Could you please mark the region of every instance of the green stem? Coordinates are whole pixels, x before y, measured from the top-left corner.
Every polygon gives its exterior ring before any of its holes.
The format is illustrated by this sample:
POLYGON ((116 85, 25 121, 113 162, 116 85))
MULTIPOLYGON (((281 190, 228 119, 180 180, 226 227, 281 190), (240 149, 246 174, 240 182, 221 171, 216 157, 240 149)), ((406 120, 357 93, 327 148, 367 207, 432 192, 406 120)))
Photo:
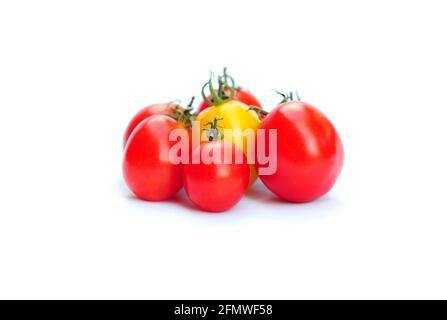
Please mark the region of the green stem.
POLYGON ((248 110, 250 111, 251 110, 255 111, 257 113, 259 120, 262 120, 261 114, 262 115, 266 116, 270 113, 256 106, 250 106, 248 110))
POLYGON ((206 128, 201 130, 206 131, 207 135, 209 141, 222 140, 224 136, 223 137, 223 133, 218 129, 223 127, 218 125, 218 121, 223 120, 223 118, 219 118, 218 116, 215 116, 214 120, 206 123, 205 126, 210 126, 210 128, 206 128))
POLYGON ((205 102, 210 105, 213 105, 213 102, 212 101, 208 99, 207 95, 205 93, 205 89, 209 84, 209 82, 206 82, 203 86, 201 91, 202 97, 205 102))
POLYGON ((188 105, 187 104, 187 109, 188 109, 192 110, 193 108, 192 106, 195 99, 195 96, 192 96, 192 97, 188 105))
POLYGON ((219 96, 219 95, 214 88, 212 83, 212 79, 210 78, 208 82, 208 84, 211 96, 212 96, 213 102, 212 104, 217 105, 219 105, 223 103, 223 101, 219 96))
POLYGON ((167 114, 165 115, 176 120, 187 129, 190 130, 192 126, 192 122, 196 119, 197 113, 193 112, 193 103, 195 99, 194 95, 185 109, 180 108, 179 104, 175 106, 175 114, 167 114))
POLYGON ((282 99, 278 104, 278 105, 289 101, 300 101, 300 98, 297 91, 296 92, 296 99, 294 99, 294 94, 292 91, 287 94, 282 93, 277 90, 273 89, 272 90, 274 91, 282 97, 282 99))

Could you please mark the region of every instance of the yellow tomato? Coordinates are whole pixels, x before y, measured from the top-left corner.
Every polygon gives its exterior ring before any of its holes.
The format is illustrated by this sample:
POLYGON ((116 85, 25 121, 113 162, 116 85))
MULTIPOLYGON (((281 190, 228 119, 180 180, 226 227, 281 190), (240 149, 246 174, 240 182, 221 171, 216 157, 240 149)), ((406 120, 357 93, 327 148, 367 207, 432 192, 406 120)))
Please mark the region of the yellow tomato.
MULTIPOLYGON (((201 122, 200 123, 201 130, 210 128, 209 123, 211 123, 217 118, 221 119, 218 122, 219 129, 224 135, 224 140, 230 141, 242 149, 248 158, 254 160, 255 152, 254 154, 256 131, 260 123, 258 115, 245 104, 235 100, 230 100, 220 105, 210 107, 199 113, 196 120, 201 122), (230 129, 230 132, 225 129, 230 129)), ((253 163, 250 166, 250 185, 256 180, 257 176, 256 169, 253 163)), ((202 135, 201 143, 209 142, 205 135, 202 135)))

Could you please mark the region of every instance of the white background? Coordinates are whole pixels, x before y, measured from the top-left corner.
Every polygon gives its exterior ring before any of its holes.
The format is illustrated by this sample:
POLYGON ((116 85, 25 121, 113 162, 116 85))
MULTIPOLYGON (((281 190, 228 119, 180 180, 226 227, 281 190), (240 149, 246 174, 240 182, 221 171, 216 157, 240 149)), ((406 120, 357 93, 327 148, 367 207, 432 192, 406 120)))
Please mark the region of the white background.
POLYGON ((447 298, 447 207, 446 203, 447 159, 447 77, 446 10, 444 1, 235 1, 0 1, 0 298, 287 298, 447 298), (198 95, 211 70, 218 71, 225 65, 240 84, 250 88, 270 110, 279 100, 270 89, 299 90, 302 99, 317 106, 334 122, 345 144, 346 165, 333 191, 318 201, 303 205, 280 202, 259 182, 236 208, 224 214, 213 215, 194 210, 182 192, 171 202, 153 204, 132 198, 121 177, 122 135, 132 115, 146 104, 177 99, 187 102, 192 94, 198 95))

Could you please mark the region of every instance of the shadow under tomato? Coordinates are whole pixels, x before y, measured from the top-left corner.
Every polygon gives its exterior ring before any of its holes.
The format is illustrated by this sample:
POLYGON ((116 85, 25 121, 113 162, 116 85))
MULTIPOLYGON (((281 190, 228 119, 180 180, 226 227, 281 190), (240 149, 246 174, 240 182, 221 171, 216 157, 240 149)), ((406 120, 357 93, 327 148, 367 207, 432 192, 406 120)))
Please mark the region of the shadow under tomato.
POLYGON ((236 212, 234 211, 236 210, 232 210, 233 208, 223 212, 210 212, 199 209, 198 207, 194 205, 188 197, 184 189, 183 189, 173 197, 170 201, 171 201, 182 207, 195 214, 201 215, 205 215, 211 217, 217 218, 221 216, 226 216, 231 215, 236 212))
POLYGON ((128 199, 138 206, 146 208, 150 207, 154 208, 160 205, 167 206, 165 205, 171 206, 170 210, 165 211, 175 211, 175 206, 178 206, 193 214, 212 216, 217 216, 231 213, 232 209, 225 212, 216 213, 212 213, 201 210, 192 203, 189 199, 184 189, 182 189, 176 194, 172 197, 168 199, 161 201, 149 201, 143 200, 135 196, 127 187, 123 181, 120 181, 119 186, 121 193, 128 199))
POLYGON ((155 211, 167 211, 175 214, 177 210, 184 210, 198 217, 204 217, 208 220, 224 221, 229 219, 234 220, 233 218, 237 216, 244 219, 251 219, 255 216, 274 215, 280 217, 295 217, 300 220, 304 216, 327 215, 335 211, 340 205, 339 201, 329 194, 322 197, 314 201, 305 203, 295 203, 286 201, 281 199, 272 193, 259 181, 249 188, 241 202, 231 209, 224 212, 216 213, 212 213, 201 210, 190 201, 184 189, 181 190, 171 198, 164 201, 145 201, 138 198, 129 190, 122 180, 119 184, 119 188, 122 194, 136 206, 145 210, 149 213, 155 211), (255 208, 260 205, 263 207, 260 211, 255 208))
POLYGON ((277 210, 262 210, 265 211, 270 212, 275 215, 308 214, 321 214, 325 215, 335 211, 341 206, 340 202, 329 193, 311 202, 300 203, 290 202, 280 198, 271 192, 258 180, 246 193, 246 197, 254 201, 263 203, 266 207, 270 206, 278 208, 277 210))

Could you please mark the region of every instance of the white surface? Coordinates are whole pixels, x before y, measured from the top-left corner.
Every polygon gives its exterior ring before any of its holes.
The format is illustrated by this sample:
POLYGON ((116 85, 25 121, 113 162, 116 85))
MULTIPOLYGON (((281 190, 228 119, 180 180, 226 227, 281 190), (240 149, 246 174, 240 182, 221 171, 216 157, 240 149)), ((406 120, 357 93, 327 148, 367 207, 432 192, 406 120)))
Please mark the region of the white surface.
POLYGON ((447 61, 445 1, 224 1, 1 1, 0 11, 0 298, 408 298, 447 298, 447 208, 446 203, 447 123, 447 61), (176 99, 187 102, 192 94, 197 95, 210 70, 218 71, 226 64, 239 83, 250 88, 270 110, 279 99, 270 89, 298 89, 303 100, 312 103, 328 115, 339 130, 345 145, 346 161, 342 175, 331 193, 314 203, 293 205, 278 201, 259 183, 238 206, 226 214, 208 215, 192 209, 182 192, 172 203, 147 203, 132 199, 121 178, 121 138, 128 121, 143 105, 176 99))

